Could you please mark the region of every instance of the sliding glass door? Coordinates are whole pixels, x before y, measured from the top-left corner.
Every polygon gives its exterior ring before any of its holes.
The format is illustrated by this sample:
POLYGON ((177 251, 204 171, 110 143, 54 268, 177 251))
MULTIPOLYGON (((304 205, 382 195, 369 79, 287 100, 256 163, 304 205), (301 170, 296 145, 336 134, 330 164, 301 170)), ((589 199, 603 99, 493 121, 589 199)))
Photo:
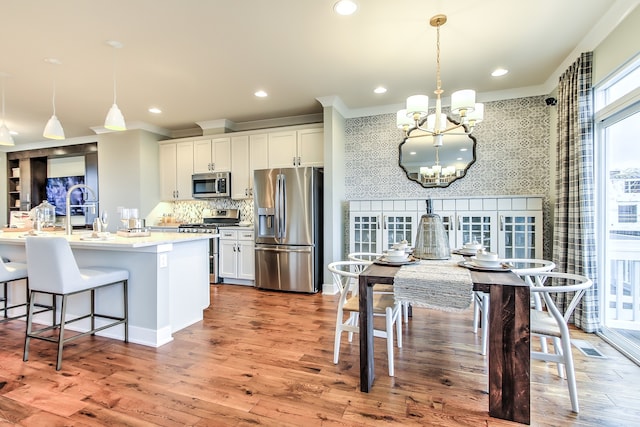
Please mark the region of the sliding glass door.
MULTIPOLYGON (((637 93, 640 85, 640 77, 636 69, 635 78, 625 81, 631 84, 623 95, 617 96, 614 90, 621 86, 613 84, 596 92, 596 105, 600 102, 601 112, 597 117, 599 165, 597 177, 599 192, 598 239, 600 243, 598 264, 601 304, 601 332, 602 336, 636 361, 640 361, 640 98, 637 93), (607 99, 607 91, 611 91, 616 97, 607 99)), ((625 82, 623 78, 617 82, 625 82)))

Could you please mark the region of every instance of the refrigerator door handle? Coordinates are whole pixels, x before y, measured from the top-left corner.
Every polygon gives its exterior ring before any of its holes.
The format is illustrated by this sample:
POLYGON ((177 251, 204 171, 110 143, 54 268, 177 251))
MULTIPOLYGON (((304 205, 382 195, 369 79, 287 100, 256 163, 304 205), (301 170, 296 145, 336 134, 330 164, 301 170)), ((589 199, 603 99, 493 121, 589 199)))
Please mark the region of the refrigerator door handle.
POLYGON ((311 252, 311 248, 310 247, 298 248, 290 248, 292 247, 283 248, 271 246, 272 247, 255 247, 255 251, 281 252, 296 253, 306 253, 311 252))
POLYGON ((280 204, 281 194, 280 196, 281 190, 281 174, 276 174, 275 198, 274 202, 275 214, 275 238, 277 241, 280 237, 280 208, 281 208, 280 204))
POLYGON ((280 174, 280 192, 279 199, 278 203, 280 208, 280 212, 278 216, 278 219, 280 223, 280 229, 279 236, 282 240, 286 238, 287 211, 286 200, 287 200, 286 187, 286 177, 284 174, 280 174))

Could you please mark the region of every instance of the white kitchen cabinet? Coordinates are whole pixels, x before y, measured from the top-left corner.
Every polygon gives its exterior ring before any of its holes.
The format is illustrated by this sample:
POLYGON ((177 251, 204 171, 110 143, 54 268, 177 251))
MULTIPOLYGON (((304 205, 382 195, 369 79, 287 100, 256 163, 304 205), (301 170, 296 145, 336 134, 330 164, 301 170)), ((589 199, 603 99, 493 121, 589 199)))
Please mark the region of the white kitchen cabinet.
POLYGON ((269 168, 289 167, 323 166, 324 142, 323 129, 317 128, 310 129, 293 130, 278 132, 272 132, 268 134, 268 150, 269 168))
POLYGON ((305 129, 297 131, 298 166, 313 166, 322 167, 324 164, 324 134, 323 129, 305 129))
POLYGON ((159 154, 160 160, 160 194, 162 200, 183 200, 192 198, 191 186, 191 182, 193 171, 193 142, 183 142, 160 144, 159 154))
POLYGON ((253 186, 253 176, 255 170, 265 169, 269 169, 268 152, 268 134, 256 134, 249 136, 249 178, 251 194, 252 196, 253 186))
MULTIPOLYGON (((516 197, 461 198, 457 199, 432 199, 433 213, 440 215, 448 235, 451 249, 461 248, 464 243, 474 241, 481 243, 490 251, 498 253, 501 258, 543 258, 543 230, 542 197, 516 197)), ((421 216, 427 212, 424 200, 373 200, 369 201, 350 201, 349 206, 349 252, 371 252, 380 253, 388 249, 395 243, 406 239, 413 248, 421 216)))
POLYGON ((501 257, 508 258, 543 258, 543 218, 542 211, 498 211, 498 222, 499 226, 498 231, 499 251, 501 257))
POLYGON ((543 258, 543 229, 542 198, 536 197, 506 197, 502 198, 454 199, 434 200, 434 212, 442 217, 446 229, 448 233, 451 249, 461 248, 464 243, 475 241, 483 244, 488 251, 497 252, 501 258, 543 258))
POLYGON ((231 137, 231 198, 236 200, 241 199, 246 199, 250 197, 249 168, 249 152, 250 148, 248 135, 231 137))
POLYGON ((231 171, 231 137, 216 138, 194 141, 193 165, 194 173, 225 172, 231 171))
POLYGON ((233 137, 231 139, 231 181, 232 199, 247 199, 253 197, 253 171, 257 169, 264 169, 268 168, 268 152, 267 145, 268 139, 267 134, 256 134, 233 137))
POLYGON ((219 277, 223 279, 223 283, 247 285, 254 286, 255 273, 254 234, 253 229, 237 228, 220 228, 219 265, 219 277))
POLYGON ((418 222, 418 204, 416 200, 400 201, 350 201, 350 227, 349 252, 369 252, 380 253, 392 247, 393 243, 399 243, 405 239, 412 248, 414 243, 418 222))

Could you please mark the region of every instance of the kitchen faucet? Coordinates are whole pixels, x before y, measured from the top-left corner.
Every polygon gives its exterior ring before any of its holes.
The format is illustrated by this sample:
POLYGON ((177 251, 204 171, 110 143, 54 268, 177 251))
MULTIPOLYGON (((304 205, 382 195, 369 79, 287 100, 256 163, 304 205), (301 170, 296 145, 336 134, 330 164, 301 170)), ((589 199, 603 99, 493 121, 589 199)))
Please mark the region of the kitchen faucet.
POLYGON ((91 213, 94 214, 95 212, 95 206, 98 201, 96 197, 95 192, 88 186, 84 184, 75 184, 68 189, 66 196, 66 234, 71 235, 72 228, 71 223, 71 207, 89 208, 91 213), (73 205, 71 203, 71 195, 74 190, 84 188, 90 192, 94 199, 95 200, 85 200, 85 204, 73 205), (93 202, 89 204, 86 203, 93 202))

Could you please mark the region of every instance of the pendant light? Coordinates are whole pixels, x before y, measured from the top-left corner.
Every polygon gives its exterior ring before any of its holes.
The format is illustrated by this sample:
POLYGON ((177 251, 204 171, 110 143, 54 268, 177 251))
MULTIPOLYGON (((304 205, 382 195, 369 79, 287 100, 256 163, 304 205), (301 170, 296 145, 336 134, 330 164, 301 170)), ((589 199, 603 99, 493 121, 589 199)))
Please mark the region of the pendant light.
POLYGON ((440 29, 447 21, 447 17, 441 13, 430 18, 430 25, 436 28, 436 89, 434 93, 436 94, 435 113, 429 114, 429 97, 425 95, 414 95, 407 98, 406 103, 406 109, 400 110, 397 114, 396 126, 403 130, 406 137, 419 137, 425 134, 433 136, 433 146, 438 147, 443 145, 443 136, 446 132, 471 134, 476 124, 484 120, 484 105, 475 101, 475 91, 468 89, 456 91, 451 96, 451 113, 460 116, 459 124, 449 126, 447 115, 442 112, 442 101, 441 96, 444 92, 441 82, 440 45, 440 29), (421 131, 411 135, 410 129, 417 129, 421 131))
POLYGON ((107 114, 104 125, 106 129, 118 131, 122 131, 126 130, 126 126, 124 118, 122 113, 118 107, 116 101, 116 72, 115 49, 123 48, 123 44, 117 41, 106 41, 107 44, 114 49, 113 70, 113 87, 114 97, 113 104, 107 114))
POLYGON ((4 73, 0 73, 2 80, 2 123, 0 127, 0 146, 14 146, 15 144, 13 139, 8 128, 5 123, 5 93, 4 88, 5 78, 8 76, 4 73))
MULTIPOLYGON (((55 79, 54 77, 53 84, 53 114, 47 123, 44 130, 43 135, 45 138, 57 140, 61 140, 65 139, 64 131, 61 124, 56 115, 55 100, 56 88, 55 79)), ((48 58, 44 61, 52 65, 59 65, 62 63, 60 61, 54 58, 48 58)))

